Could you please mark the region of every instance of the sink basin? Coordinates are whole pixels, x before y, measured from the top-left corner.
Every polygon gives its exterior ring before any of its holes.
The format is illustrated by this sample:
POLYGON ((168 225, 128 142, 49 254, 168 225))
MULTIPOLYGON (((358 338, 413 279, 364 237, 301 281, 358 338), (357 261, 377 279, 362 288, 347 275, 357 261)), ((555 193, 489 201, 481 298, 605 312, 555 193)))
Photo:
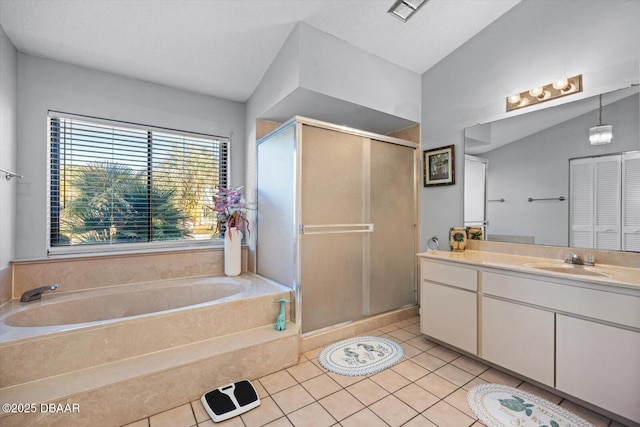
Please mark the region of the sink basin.
POLYGON ((603 277, 613 277, 612 273, 598 268, 598 267, 585 266, 569 264, 532 263, 526 263, 527 266, 537 269, 551 272, 555 272, 576 275, 603 277))

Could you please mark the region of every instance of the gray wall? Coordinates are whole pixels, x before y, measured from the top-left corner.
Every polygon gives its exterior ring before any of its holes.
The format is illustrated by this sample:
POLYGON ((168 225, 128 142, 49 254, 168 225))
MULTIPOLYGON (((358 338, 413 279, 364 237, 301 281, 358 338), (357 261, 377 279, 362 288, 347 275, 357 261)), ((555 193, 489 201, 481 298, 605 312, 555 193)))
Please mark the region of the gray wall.
POLYGON ((235 186, 242 185, 244 180, 245 134, 245 104, 238 103, 207 96, 32 56, 20 53, 18 59, 18 134, 17 169, 26 177, 17 184, 17 237, 15 257, 21 259, 46 257, 47 238, 46 234, 47 136, 47 110, 54 110, 202 133, 231 137, 231 184, 235 186))
MULTIPOLYGON (((257 192, 257 160, 256 137, 256 119, 261 118, 263 113, 275 105, 298 87, 299 83, 299 47, 298 43, 300 28, 298 24, 285 41, 277 56, 270 65, 257 88, 246 103, 246 118, 245 125, 246 133, 245 184, 245 198, 250 206, 256 206, 257 192)), ((255 210, 247 211, 247 217, 254 231, 251 235, 245 236, 245 240, 249 247, 249 254, 248 267, 250 271, 255 271, 257 235, 259 231, 257 226, 255 226, 257 217, 255 210)))
MULTIPOLYGON (((310 90, 371 109, 416 122, 420 121, 421 104, 419 96, 421 84, 419 74, 415 73, 355 47, 342 40, 304 24, 299 24, 300 30, 300 86, 310 90)), ((349 122, 347 116, 344 121, 349 122)))
POLYGON ((479 156, 489 159, 487 188, 489 199, 504 198, 504 203, 488 202, 487 211, 488 226, 486 234, 533 235, 537 244, 568 246, 569 158, 596 156, 640 149, 639 130, 639 98, 637 94, 605 107, 603 114, 605 123, 613 125, 614 138, 612 144, 592 146, 588 143, 588 129, 598 123, 598 111, 593 111, 479 156), (549 198, 561 196, 568 198, 564 202, 546 201, 528 203, 527 198, 549 198))
MULTIPOLYGON (((289 94, 301 89, 317 94, 322 104, 330 108, 326 101, 328 97, 334 99, 336 108, 341 108, 347 103, 364 107, 359 112, 368 109, 373 113, 378 112, 416 122, 420 120, 420 79, 419 75, 357 48, 337 38, 303 23, 298 23, 286 41, 247 103, 246 130, 247 139, 246 158, 246 196, 251 203, 256 200, 257 165, 256 156, 255 122, 274 106, 283 105, 283 101, 289 94)), ((256 241, 256 232, 248 240, 250 248, 250 269, 254 268, 256 241)), ((343 117, 344 121, 338 124, 349 125, 350 117, 343 117)), ((296 115, 298 111, 292 110, 289 117, 296 115)), ((249 219, 255 221, 255 215, 249 219)))
MULTIPOLYGON (((18 55, 19 54, 0 26, 0 168, 20 173, 16 166, 17 130, 17 103, 18 55)), ((6 268, 14 257, 16 236, 15 227, 16 186, 18 180, 14 178, 9 183, 5 179, 4 174, 0 174, 0 284, 2 284, 2 276, 1 271, 6 268)))
MULTIPOLYGON (((637 43, 640 38, 640 2, 620 0, 566 0, 562 1, 524 0, 513 8, 454 52, 422 75, 422 143, 424 149, 454 144, 456 157, 456 185, 424 188, 422 194, 421 225, 422 229, 421 248, 425 250, 427 237, 437 235, 445 242, 449 227, 463 224, 463 202, 464 128, 537 109, 533 107, 505 114, 505 96, 550 82, 559 77, 583 74, 584 90, 581 94, 542 104, 543 108, 627 86, 639 79, 640 50, 637 43)), ((541 165, 540 174, 546 173, 541 165)))

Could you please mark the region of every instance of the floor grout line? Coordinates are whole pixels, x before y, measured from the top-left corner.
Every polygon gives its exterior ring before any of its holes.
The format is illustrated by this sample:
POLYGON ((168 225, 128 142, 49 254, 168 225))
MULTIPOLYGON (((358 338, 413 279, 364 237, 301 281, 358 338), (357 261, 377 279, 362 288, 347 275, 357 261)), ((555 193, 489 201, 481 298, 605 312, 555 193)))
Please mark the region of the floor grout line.
MULTIPOLYGON (((414 355, 408 358, 405 350, 405 356, 397 364, 407 361, 424 370, 424 374, 413 380, 407 376, 408 372, 404 374, 389 368, 407 383, 396 389, 397 385, 386 385, 395 390, 392 392, 384 386, 385 380, 379 377, 377 381, 372 378, 381 372, 363 376, 355 382, 348 381, 342 382, 336 380, 331 376, 329 371, 323 368, 317 361, 318 349, 309 350, 300 356, 297 364, 269 375, 286 373, 293 380, 293 384, 287 386, 274 392, 270 392, 263 381, 267 376, 252 380, 259 383, 265 395, 261 399, 270 398, 277 409, 282 415, 262 425, 273 423, 284 418, 289 423, 295 426, 291 415, 317 403, 319 408, 328 414, 332 422, 329 426, 342 426, 343 422, 368 410, 382 423, 386 426, 390 425, 371 407, 392 396, 417 413, 402 424, 403 425, 424 417, 437 426, 437 424, 424 414, 435 406, 443 403, 455 409, 456 412, 471 420, 470 426, 480 422, 476 416, 471 416, 454 403, 450 403, 446 399, 461 390, 465 393, 469 392, 463 388, 475 380, 491 382, 480 377, 492 369, 500 373, 519 381, 514 387, 518 388, 527 382, 512 376, 494 367, 486 365, 476 359, 429 340, 424 335, 405 329, 411 327, 414 331, 420 320, 415 321, 400 327, 395 324, 388 325, 382 328, 378 328, 362 335, 368 335, 375 331, 380 332, 380 336, 394 340, 404 347, 408 346, 413 349, 409 353, 414 355), (320 402, 333 394, 341 391, 345 392, 363 407, 340 420, 329 411, 329 406, 320 402), (300 387, 313 398, 313 400, 287 413, 275 399, 275 395, 300 385, 300 387), (417 386, 437 399, 431 404, 420 411, 395 394, 412 385, 417 386), (366 404, 355 395, 349 388, 368 379, 385 391, 383 396, 366 404), (337 384, 338 389, 324 396, 316 391, 320 398, 315 397, 304 383, 323 376, 337 384), (454 387, 451 391, 445 394, 436 395, 427 388, 420 386, 417 382, 432 374, 454 387), (450 366, 463 372, 472 378, 459 386, 446 378, 441 373, 436 372, 450 365, 450 366), (432 370, 413 360, 424 353, 442 362, 442 365, 432 370), (302 372, 298 375, 302 380, 298 380, 289 370, 308 362, 312 363, 320 372, 316 374, 302 372), (479 373, 471 372, 453 363, 465 357, 473 363, 479 364, 478 369, 467 367, 479 373), (423 346, 424 350, 408 342, 419 338, 427 342, 423 346), (388 334, 403 330, 404 339, 399 339, 388 334), (457 356, 448 361, 431 353, 434 352, 449 359, 455 352, 457 356), (404 333, 412 334, 410 337, 404 333)), ((196 421, 195 427, 202 425, 209 420, 198 423, 195 406, 198 401, 194 401, 189 403, 192 415, 196 421)), ((147 427, 154 427, 151 423, 151 417, 147 417, 146 422, 147 427)), ((249 427, 243 418, 239 417, 240 423, 245 427, 249 427)), ((613 425, 614 421, 607 418, 607 426, 613 425)), ((559 405, 567 399, 561 398, 557 405, 559 405)), ((419 341, 414 341, 415 345, 419 341)), ((396 322, 402 323, 407 321, 396 322)))

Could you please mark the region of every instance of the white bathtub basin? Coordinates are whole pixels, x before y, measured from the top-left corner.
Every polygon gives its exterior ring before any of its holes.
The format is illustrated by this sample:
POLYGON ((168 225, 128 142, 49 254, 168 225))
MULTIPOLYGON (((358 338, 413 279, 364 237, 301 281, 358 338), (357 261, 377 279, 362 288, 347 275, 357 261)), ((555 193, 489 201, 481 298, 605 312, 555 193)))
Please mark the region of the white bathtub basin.
POLYGON ((220 277, 178 281, 174 284, 140 287, 133 285, 123 286, 110 291, 86 291, 69 294, 48 294, 51 298, 43 299, 41 304, 28 303, 4 319, 4 323, 9 326, 26 327, 36 327, 77 324, 124 318, 196 305, 217 300, 223 300, 244 291, 250 282, 242 279, 229 279, 220 277))

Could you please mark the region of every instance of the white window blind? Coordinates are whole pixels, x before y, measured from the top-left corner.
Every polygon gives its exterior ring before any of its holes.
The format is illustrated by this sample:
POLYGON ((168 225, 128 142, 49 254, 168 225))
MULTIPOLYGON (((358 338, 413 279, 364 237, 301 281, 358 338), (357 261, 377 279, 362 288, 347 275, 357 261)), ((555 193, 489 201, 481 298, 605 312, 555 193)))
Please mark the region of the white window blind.
POLYGON ((213 197, 220 186, 227 186, 228 138, 190 133, 59 113, 49 112, 50 158, 49 181, 49 232, 51 248, 93 245, 108 245, 150 242, 189 241, 215 238, 217 216, 213 210, 213 197))

